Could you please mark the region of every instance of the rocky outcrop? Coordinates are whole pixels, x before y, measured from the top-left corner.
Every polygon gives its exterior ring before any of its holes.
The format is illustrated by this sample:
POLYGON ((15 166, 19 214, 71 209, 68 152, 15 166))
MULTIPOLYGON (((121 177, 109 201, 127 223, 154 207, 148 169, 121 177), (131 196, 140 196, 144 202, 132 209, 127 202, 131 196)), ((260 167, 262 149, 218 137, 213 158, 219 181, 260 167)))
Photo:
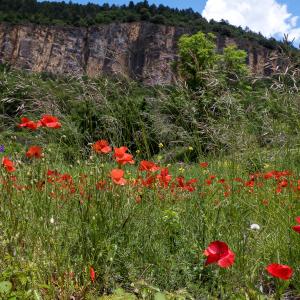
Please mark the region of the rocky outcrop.
MULTIPOLYGON (((144 22, 134 23, 116 23, 89 28, 31 25, 15 25, 4 23, 0 24, 0 63, 6 63, 15 67, 30 70, 36 72, 47 72, 56 74, 87 75, 93 77, 103 74, 118 74, 140 80, 149 85, 160 84, 168 84, 172 82, 173 76, 171 64, 176 58, 177 41, 182 34, 188 33, 186 29, 179 27, 160 25, 144 22)), ((269 61, 270 51, 256 43, 243 40, 235 40, 224 37, 218 37, 217 44, 219 51, 227 44, 234 43, 248 52, 248 63, 254 72, 260 74, 267 72, 266 65, 269 61)))

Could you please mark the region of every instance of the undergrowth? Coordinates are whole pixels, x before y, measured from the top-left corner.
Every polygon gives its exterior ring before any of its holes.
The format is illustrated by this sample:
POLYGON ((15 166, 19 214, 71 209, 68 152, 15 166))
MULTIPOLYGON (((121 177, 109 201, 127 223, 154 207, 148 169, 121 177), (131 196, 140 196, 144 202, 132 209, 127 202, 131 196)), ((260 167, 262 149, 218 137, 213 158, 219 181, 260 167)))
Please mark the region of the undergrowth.
MULTIPOLYGON (((285 83, 283 78, 249 80, 242 86, 227 87, 219 83, 205 90, 192 90, 182 84, 163 87, 146 87, 130 80, 117 78, 101 78, 95 79, 66 77, 62 78, 46 75, 31 74, 4 68, 0 74, 0 85, 2 121, 0 126, 5 135, 10 135, 22 116, 34 117, 46 112, 58 116, 65 124, 62 135, 66 136, 64 149, 73 149, 74 153, 79 152, 84 153, 86 144, 100 138, 108 139, 113 145, 127 144, 133 151, 140 150, 147 154, 148 158, 158 153, 160 142, 164 145, 164 160, 182 159, 187 154, 192 161, 206 153, 218 155, 223 154, 251 152, 255 149, 272 149, 286 147, 298 147, 299 139, 299 123, 300 97, 297 86, 285 83), (193 147, 193 152, 186 152, 186 146, 193 147)), ((50 141, 48 136, 43 142, 50 141)))
POLYGON ((157 87, 146 87, 126 79, 114 78, 57 77, 44 74, 32 74, 3 67, 0 73, 1 125, 0 130, 1 157, 8 157, 15 163, 16 171, 9 173, 3 164, 0 168, 0 265, 0 296, 4 299, 68 299, 72 297, 87 299, 178 299, 264 299, 285 297, 292 299, 299 294, 299 234, 291 229, 300 213, 299 198, 299 161, 299 100, 298 82, 287 74, 259 80, 250 78, 241 85, 224 86, 218 81, 204 89, 190 89, 182 83, 173 86, 157 87), (125 186, 118 185, 110 175, 113 168, 119 168, 112 154, 102 155, 92 151, 91 144, 100 139, 106 139, 112 147, 127 146, 135 161, 135 166, 123 166, 125 186), (206 258, 203 252, 212 241, 224 240, 236 255, 235 263, 227 269, 205 264, 206 258), (19 128, 20 118, 25 116, 35 120, 45 113, 57 116, 63 127, 56 130, 41 128, 35 131, 19 128), (293 277, 286 283, 269 276, 265 267, 271 263, 287 264, 293 268, 293 277), (154 161, 161 168, 151 173, 142 171, 137 167, 143 159, 154 161), (43 155, 38 159, 27 158, 25 154, 33 144, 42 147, 43 155), (167 167, 171 180, 166 184, 161 182, 160 172, 167 167), (259 225, 259 229, 251 230, 251 224, 259 225))

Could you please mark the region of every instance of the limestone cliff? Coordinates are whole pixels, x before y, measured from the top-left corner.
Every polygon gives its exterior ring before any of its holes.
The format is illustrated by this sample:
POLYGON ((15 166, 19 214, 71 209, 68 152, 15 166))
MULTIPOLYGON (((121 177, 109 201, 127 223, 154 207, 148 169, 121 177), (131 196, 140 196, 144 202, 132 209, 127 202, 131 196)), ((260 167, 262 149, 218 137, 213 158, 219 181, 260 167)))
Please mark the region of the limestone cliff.
MULTIPOLYGON (((63 74, 97 76, 101 74, 119 74, 143 81, 146 84, 167 84, 171 82, 173 77, 171 64, 176 58, 176 47, 178 39, 182 34, 187 33, 185 29, 171 26, 160 25, 144 22, 134 23, 116 23, 87 28, 32 25, 15 25, 4 23, 0 24, 0 63, 6 63, 15 67, 40 72, 46 72, 58 74, 63 74)), ((270 51, 260 45, 244 40, 237 41, 224 37, 218 37, 217 43, 218 49, 222 49, 226 44, 235 43, 240 47, 248 52, 248 63, 254 72, 260 74, 268 71, 265 67, 269 60, 270 51)))

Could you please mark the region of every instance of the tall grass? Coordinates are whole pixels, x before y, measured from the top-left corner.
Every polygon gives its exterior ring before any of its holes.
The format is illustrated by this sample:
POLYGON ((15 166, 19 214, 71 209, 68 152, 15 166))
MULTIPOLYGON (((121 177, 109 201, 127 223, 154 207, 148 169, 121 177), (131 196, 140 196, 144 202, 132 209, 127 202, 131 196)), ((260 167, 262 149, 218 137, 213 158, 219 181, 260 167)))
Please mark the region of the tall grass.
MULTIPOLYGON (((297 88, 298 82, 288 73, 284 78, 284 74, 274 75, 274 79, 261 79, 249 78, 247 83, 240 87, 228 87, 219 82, 205 90, 190 90, 182 84, 166 87, 146 87, 125 79, 101 78, 97 79, 58 77, 25 73, 5 69, 0 75, 2 127, 6 132, 10 127, 13 131, 21 115, 34 116, 47 112, 55 115, 64 120, 64 133, 67 145, 84 153, 87 143, 100 138, 106 138, 114 145, 127 144, 133 151, 138 150, 146 152, 148 157, 158 153, 160 143, 165 144, 164 160, 182 159, 188 155, 191 160, 208 153, 212 154, 251 153, 255 150, 285 147, 297 147, 299 142, 299 122, 300 96, 297 88), (195 148, 192 152, 186 151, 187 146, 195 148)), ((294 68, 291 73, 295 73, 294 68)))
POLYGON ((79 160, 73 165, 67 165, 59 154, 60 148, 53 149, 49 146, 44 149, 45 158, 33 161, 24 158, 24 151, 6 153, 18 162, 15 180, 1 167, 2 182, 0 191, 1 243, 1 280, 10 280, 22 299, 31 299, 34 290, 44 299, 66 298, 73 294, 86 298, 111 292, 120 287, 151 300, 157 290, 173 292, 172 299, 191 298, 212 298, 232 299, 232 295, 245 299, 254 299, 273 294, 276 289, 275 281, 266 274, 265 267, 272 262, 287 264, 294 268, 295 273, 285 293, 299 294, 299 235, 291 230, 295 218, 300 210, 298 190, 292 188, 297 186, 299 166, 294 164, 292 158, 296 155, 289 150, 274 155, 274 161, 262 166, 262 174, 272 170, 290 170, 294 175, 283 175, 280 180, 287 178, 291 185, 276 193, 276 188, 279 181, 274 179, 266 180, 260 177, 256 178, 254 189, 245 184, 250 180, 247 162, 224 159, 208 161, 209 167, 204 169, 195 164, 175 164, 168 167, 175 183, 177 176, 185 176, 186 180, 196 177, 195 191, 185 191, 178 187, 162 188, 157 182, 150 187, 130 184, 140 174, 135 167, 125 167, 126 186, 116 186, 107 175, 116 165, 110 157, 100 157, 94 154, 88 161, 79 160), (205 258, 203 252, 209 243, 215 240, 226 241, 236 254, 236 262, 230 269, 222 270, 215 266, 204 266, 205 258), (51 180, 52 176, 46 175, 49 169, 72 176, 72 180, 51 180), (89 272, 90 265, 96 270, 96 283, 90 283, 89 272), (105 188, 97 188, 97 184, 101 179, 106 181, 105 188), (260 230, 250 230, 252 223, 259 224, 260 230), (211 183, 207 181, 212 175, 216 176, 211 183), (225 178, 225 185, 217 181, 225 178), (242 181, 234 181, 239 176, 242 181))
POLYGON ((141 299, 152 299, 156 296, 171 299, 261 299, 274 296, 283 284, 268 276, 264 267, 273 262, 290 265, 294 270, 294 276, 280 293, 287 297, 299 295, 299 235, 291 229, 295 217, 300 214, 298 183, 299 177, 299 92, 289 83, 282 84, 282 75, 241 88, 213 87, 205 91, 197 90, 192 91, 180 84, 170 87, 146 87, 124 79, 101 78, 97 79, 52 77, 5 69, 0 72, 1 120, 0 144, 6 145, 4 155, 9 156, 18 165, 15 173, 9 174, 0 166, 0 267, 3 271, 0 276, 0 295, 2 282, 10 282, 12 286, 3 297, 16 297, 20 299, 67 299, 72 296, 91 300, 120 288, 141 299), (107 138, 112 146, 128 146, 138 165, 141 159, 151 159, 161 166, 169 168, 173 183, 166 190, 157 182, 150 186, 134 183, 138 176, 146 177, 134 166, 124 167, 127 184, 123 186, 114 185, 108 173, 117 166, 110 154, 102 157, 92 152, 89 144, 100 138, 107 138), (221 269, 215 265, 205 266, 204 249, 214 240, 226 241, 236 255, 236 261, 230 269, 221 269), (63 126, 58 130, 40 130, 32 132, 16 128, 21 116, 36 118, 45 112, 58 116, 63 126), (37 160, 26 159, 25 153, 30 145, 43 146, 44 158, 37 160), (186 180, 196 178, 195 191, 187 191, 177 186, 177 176, 184 176, 186 180), (291 174, 285 174, 278 178, 264 179, 263 174, 272 170, 289 170, 291 174), (51 169, 67 175, 51 178, 47 173, 51 169), (89 273, 90 266, 97 272, 95 282, 91 281, 89 273), (249 184, 250 174, 256 174, 254 187, 249 184), (280 191, 276 190, 282 180, 289 183, 280 191), (200 161, 208 161, 208 169, 198 166, 200 161), (260 230, 250 230, 250 224, 260 225, 260 230), (105 180, 105 188, 98 182, 105 180))

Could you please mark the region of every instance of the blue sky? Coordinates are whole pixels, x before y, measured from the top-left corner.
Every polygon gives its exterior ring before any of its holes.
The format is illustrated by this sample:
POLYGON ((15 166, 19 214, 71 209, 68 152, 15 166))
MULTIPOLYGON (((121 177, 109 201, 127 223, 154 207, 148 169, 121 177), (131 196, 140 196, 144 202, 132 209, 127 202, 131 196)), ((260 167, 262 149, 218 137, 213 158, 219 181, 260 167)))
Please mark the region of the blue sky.
MULTIPOLYGON (((272 36, 280 39, 284 34, 288 34, 291 39, 295 38, 295 44, 297 47, 300 43, 300 0, 184 0, 147 0, 151 4, 163 4, 171 7, 184 8, 193 8, 194 10, 199 12, 208 19, 212 19, 219 20, 223 19, 227 20, 232 24, 237 26, 248 27, 253 31, 260 32, 268 37, 272 36)), ((127 4, 130 0, 73 0, 73 2, 82 3, 92 2, 98 4, 108 3, 120 5, 127 4)))

